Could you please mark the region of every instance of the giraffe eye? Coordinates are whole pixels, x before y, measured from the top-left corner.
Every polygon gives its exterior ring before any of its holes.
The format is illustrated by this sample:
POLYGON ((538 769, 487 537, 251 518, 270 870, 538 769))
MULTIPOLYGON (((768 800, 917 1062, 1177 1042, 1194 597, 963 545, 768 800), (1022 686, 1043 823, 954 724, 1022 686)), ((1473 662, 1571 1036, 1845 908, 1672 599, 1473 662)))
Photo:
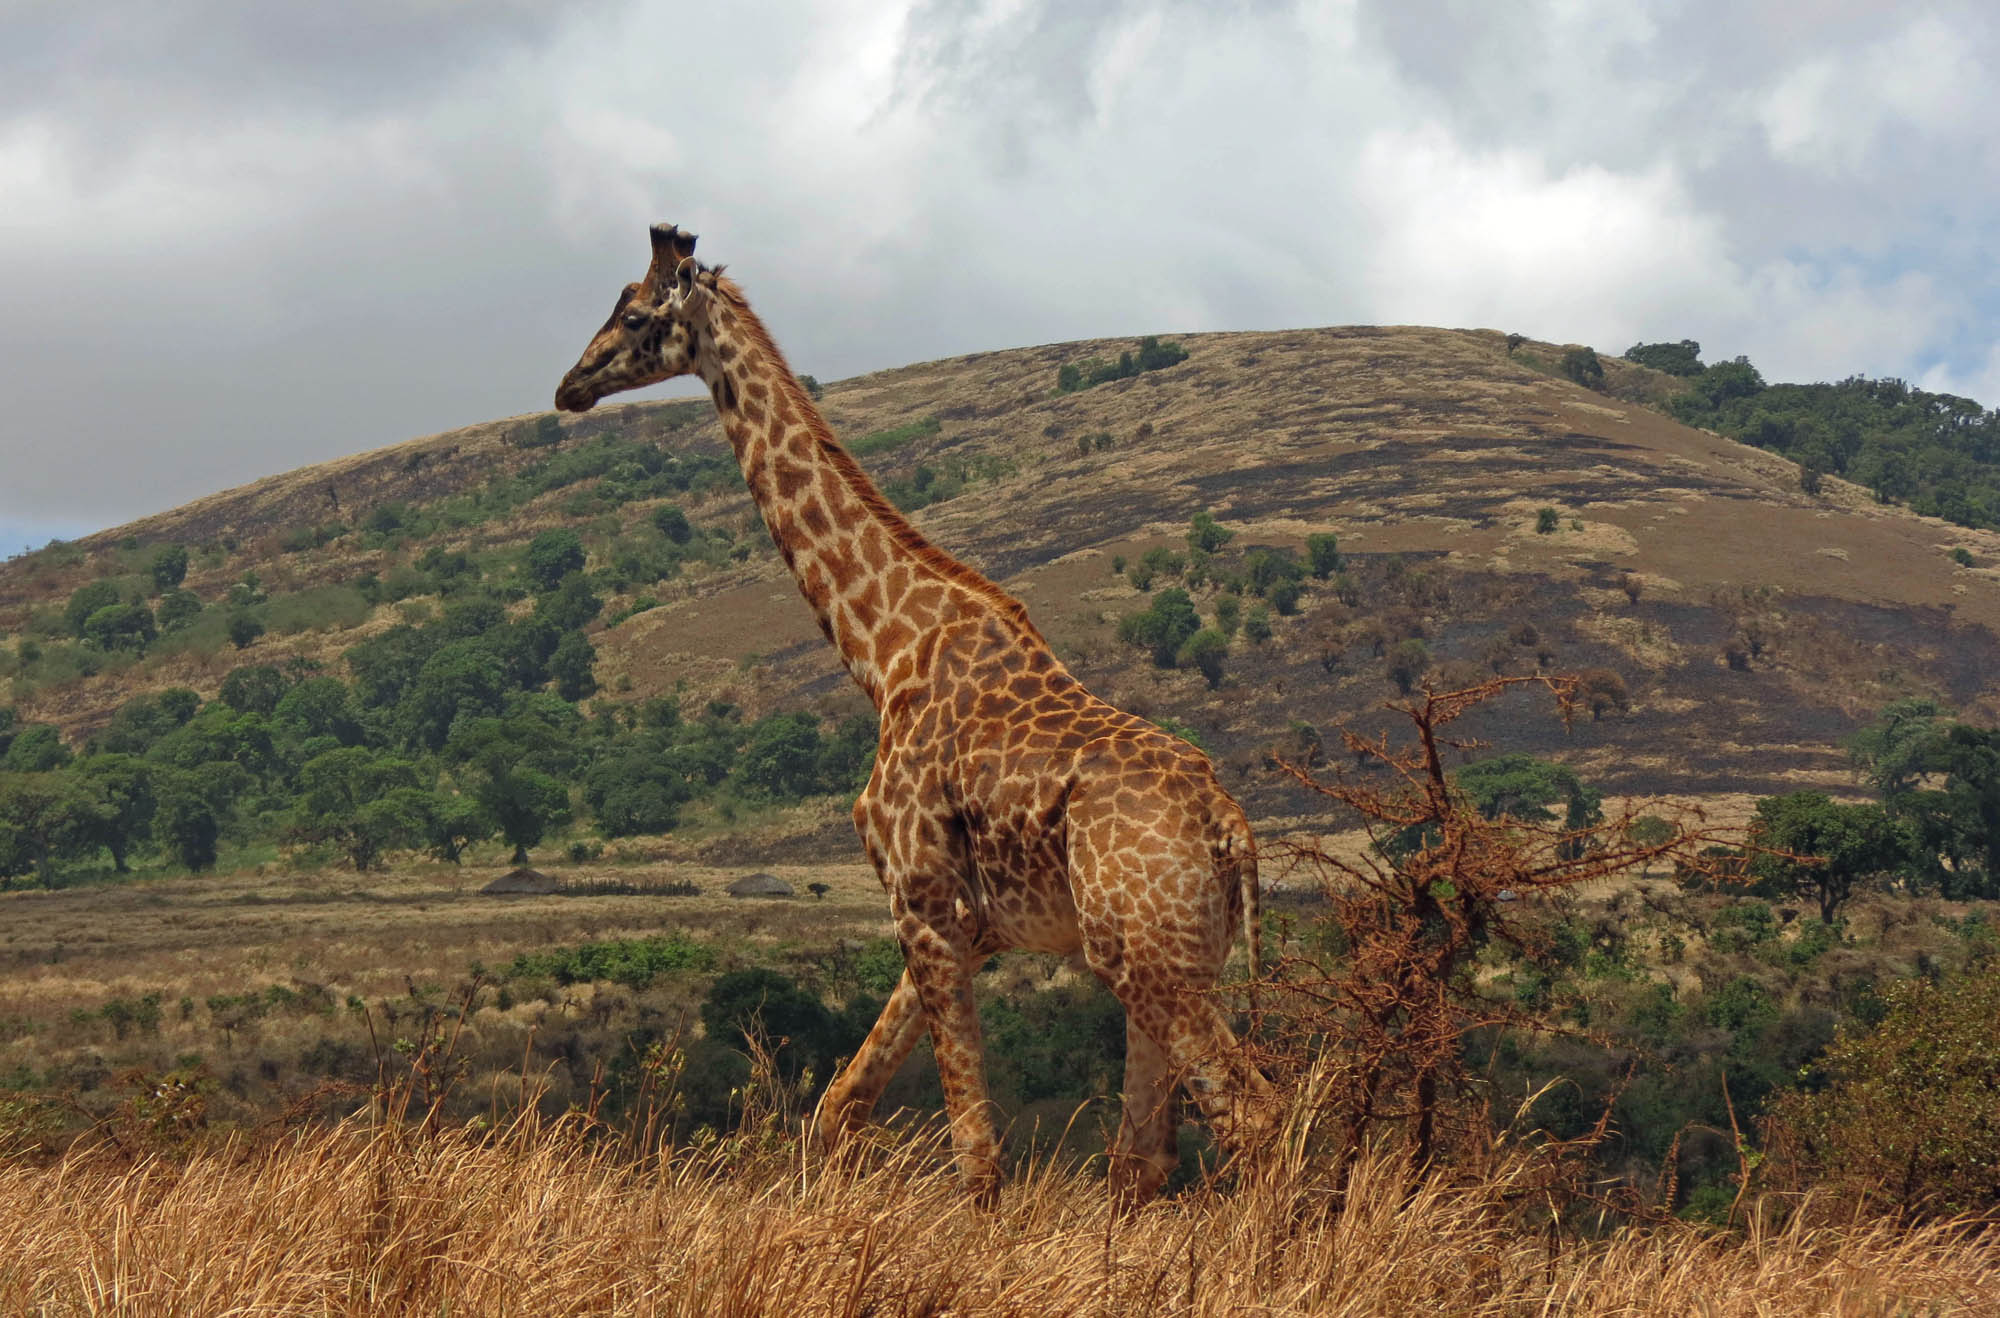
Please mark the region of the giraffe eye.
POLYGON ((622 318, 622 323, 626 329, 637 330, 644 328, 649 318, 642 313, 634 311, 626 313, 622 318))

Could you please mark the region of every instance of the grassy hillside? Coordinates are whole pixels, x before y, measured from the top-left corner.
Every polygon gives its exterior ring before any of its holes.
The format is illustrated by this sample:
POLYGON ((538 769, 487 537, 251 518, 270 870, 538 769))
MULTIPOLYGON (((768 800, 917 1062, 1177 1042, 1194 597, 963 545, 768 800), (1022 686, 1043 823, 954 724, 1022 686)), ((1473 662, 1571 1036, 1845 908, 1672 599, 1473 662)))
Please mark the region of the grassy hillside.
MULTIPOLYGON (((1615 359, 1598 391, 1559 377, 1557 349, 1484 332, 1355 328, 1187 337, 1185 362, 1067 393, 1055 389, 1061 366, 1131 350, 1129 341, 1052 345, 922 364, 829 385, 821 406, 930 535, 1015 590, 1085 681, 1112 699, 1194 730, 1259 816, 1282 818, 1300 804, 1263 766, 1268 749, 1368 718, 1396 689, 1388 665, 1400 642, 1417 639, 1434 677, 1551 667, 1613 672, 1626 693, 1570 735, 1496 715, 1477 729, 1518 749, 1558 755, 1613 792, 1765 793, 1806 785, 1850 789, 1841 740, 1890 700, 1929 693, 1980 722, 1995 713, 2000 536, 1911 515, 1830 477, 1809 497, 1789 460, 1678 424, 1655 409, 1681 382, 1615 359), (1298 551, 1312 534, 1335 534, 1345 566, 1339 579, 1306 578, 1295 616, 1271 613, 1268 643, 1233 637, 1213 690, 1197 671, 1160 669, 1117 635, 1120 619, 1148 603, 1132 571, 1149 552, 1186 554, 1189 519, 1205 511, 1234 536, 1191 599, 1205 623, 1231 588, 1258 547, 1298 551)), ((456 592, 513 581, 532 536, 558 526, 578 531, 605 607, 588 626, 601 706, 672 696, 686 712, 723 699, 754 717, 789 708, 835 718, 863 710, 797 597, 736 480, 705 401, 608 407, 582 418, 527 417, 483 424, 255 483, 0 567, 0 666, 19 717, 87 739, 134 693, 180 685, 210 697, 234 667, 306 659, 342 677, 345 651, 405 620, 434 617, 456 592), (60 611, 78 588, 98 579, 140 598, 160 546, 188 548, 187 588, 205 610, 140 653, 64 641, 60 611), (700 533, 693 552, 664 552, 654 515, 671 502, 700 533), (268 629, 242 650, 227 639, 229 616, 248 610, 268 629), (665 475, 633 460, 649 451, 676 459, 665 475)), ((1150 590, 1186 583, 1156 571, 1150 590)))

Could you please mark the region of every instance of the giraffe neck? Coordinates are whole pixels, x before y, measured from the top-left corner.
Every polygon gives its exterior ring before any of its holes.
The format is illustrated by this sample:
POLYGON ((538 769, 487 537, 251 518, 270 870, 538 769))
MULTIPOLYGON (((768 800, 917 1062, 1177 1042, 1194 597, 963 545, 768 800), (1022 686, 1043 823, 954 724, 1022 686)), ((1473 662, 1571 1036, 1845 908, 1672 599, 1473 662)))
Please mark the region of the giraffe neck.
POLYGON ((700 359, 720 420, 767 528, 824 632, 852 675, 878 708, 900 682, 915 674, 923 638, 948 621, 991 615, 1039 640, 1020 605, 990 581, 929 543, 884 497, 838 442, 774 343, 731 285, 716 302, 700 359))

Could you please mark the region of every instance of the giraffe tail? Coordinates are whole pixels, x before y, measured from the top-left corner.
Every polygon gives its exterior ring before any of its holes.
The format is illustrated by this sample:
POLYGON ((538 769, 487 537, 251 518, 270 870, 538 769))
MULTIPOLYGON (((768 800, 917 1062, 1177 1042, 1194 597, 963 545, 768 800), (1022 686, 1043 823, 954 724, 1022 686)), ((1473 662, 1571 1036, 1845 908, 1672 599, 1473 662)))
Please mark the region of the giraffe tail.
POLYGON ((1262 949, 1261 894, 1255 845, 1246 822, 1239 817, 1228 825, 1217 846, 1217 856, 1225 873, 1233 872, 1240 891, 1249 980, 1253 986, 1261 974, 1262 949))

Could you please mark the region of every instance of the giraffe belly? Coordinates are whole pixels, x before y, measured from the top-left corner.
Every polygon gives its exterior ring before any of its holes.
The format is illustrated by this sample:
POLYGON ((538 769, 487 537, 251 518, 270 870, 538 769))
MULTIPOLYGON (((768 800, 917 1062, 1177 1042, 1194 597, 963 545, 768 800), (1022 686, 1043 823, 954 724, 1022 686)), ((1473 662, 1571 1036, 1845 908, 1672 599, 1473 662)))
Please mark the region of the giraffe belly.
POLYGON ((1076 910, 1066 883, 1052 875, 1054 881, 989 883, 982 871, 984 925, 989 941, 1006 948, 1068 955, 1081 947, 1076 910))

